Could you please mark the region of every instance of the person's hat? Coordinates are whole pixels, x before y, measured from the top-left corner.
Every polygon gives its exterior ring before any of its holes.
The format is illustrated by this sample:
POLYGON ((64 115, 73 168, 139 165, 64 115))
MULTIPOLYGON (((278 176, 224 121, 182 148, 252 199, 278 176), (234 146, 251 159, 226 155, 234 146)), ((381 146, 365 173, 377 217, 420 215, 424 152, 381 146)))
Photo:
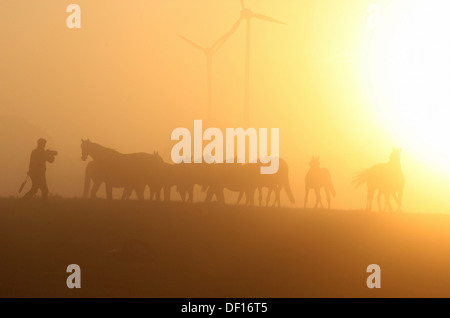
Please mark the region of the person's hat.
POLYGON ((41 144, 45 145, 46 144, 46 140, 43 138, 39 138, 37 142, 39 146, 41 144))

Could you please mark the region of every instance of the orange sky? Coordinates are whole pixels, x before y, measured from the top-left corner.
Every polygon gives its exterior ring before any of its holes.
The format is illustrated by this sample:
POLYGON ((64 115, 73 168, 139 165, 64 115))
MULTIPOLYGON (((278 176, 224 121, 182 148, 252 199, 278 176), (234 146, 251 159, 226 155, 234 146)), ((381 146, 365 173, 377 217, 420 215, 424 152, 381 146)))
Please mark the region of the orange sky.
MULTIPOLYGON (((0 141, 4 150, 0 159, 0 196, 14 195, 25 176, 29 154, 39 136, 49 138, 47 146, 60 152, 56 162, 48 168, 49 191, 65 196, 81 196, 85 163, 80 160, 80 138, 86 138, 122 152, 160 151, 165 160, 170 161, 170 132, 177 127, 193 128, 193 119, 203 119, 204 127, 239 127, 243 125, 244 62, 245 29, 243 24, 215 56, 213 62, 213 120, 206 121, 206 81, 204 56, 181 40, 179 34, 205 46, 209 45, 230 28, 239 16, 240 5, 238 0, 184 0, 76 1, 82 9, 82 29, 70 30, 65 25, 67 1, 14 0, 0 2, 0 35, 2 51, 0 62, 0 141)), ((373 116, 364 75, 360 67, 367 35, 367 5, 377 1, 361 0, 330 0, 299 1, 247 0, 246 5, 254 11, 285 21, 285 26, 255 20, 252 24, 251 61, 251 127, 280 127, 280 153, 290 165, 291 186, 299 205, 303 198, 303 181, 311 155, 320 155, 322 166, 330 169, 337 193, 333 206, 337 208, 361 209, 365 203, 365 188, 354 189, 350 183, 355 173, 374 164, 387 161, 392 147, 401 146, 387 128, 373 116)), ((450 201, 445 199, 446 190, 450 190, 450 180, 404 149, 402 161, 406 178, 404 209, 415 212, 447 212, 450 201)))

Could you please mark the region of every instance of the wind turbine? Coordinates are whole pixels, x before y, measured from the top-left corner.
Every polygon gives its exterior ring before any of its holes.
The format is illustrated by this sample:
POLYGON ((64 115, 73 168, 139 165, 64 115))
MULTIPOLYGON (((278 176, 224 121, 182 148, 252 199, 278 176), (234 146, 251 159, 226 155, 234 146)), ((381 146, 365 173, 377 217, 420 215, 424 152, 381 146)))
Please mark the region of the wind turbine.
POLYGON ((232 27, 232 28, 209 47, 203 47, 196 43, 190 40, 183 36, 179 35, 181 38, 195 48, 202 51, 205 55, 206 59, 206 66, 207 88, 207 105, 208 119, 211 119, 212 101, 212 59, 214 55, 222 46, 228 39, 232 35, 239 25, 242 19, 239 19, 232 27))
POLYGON ((241 9, 240 18, 238 21, 245 20, 247 21, 246 26, 246 39, 245 62, 245 80, 244 103, 244 120, 247 124, 249 120, 250 93, 250 49, 251 27, 251 21, 253 18, 269 22, 280 24, 285 24, 285 23, 264 15, 256 13, 245 7, 244 0, 240 0, 241 5, 241 9))

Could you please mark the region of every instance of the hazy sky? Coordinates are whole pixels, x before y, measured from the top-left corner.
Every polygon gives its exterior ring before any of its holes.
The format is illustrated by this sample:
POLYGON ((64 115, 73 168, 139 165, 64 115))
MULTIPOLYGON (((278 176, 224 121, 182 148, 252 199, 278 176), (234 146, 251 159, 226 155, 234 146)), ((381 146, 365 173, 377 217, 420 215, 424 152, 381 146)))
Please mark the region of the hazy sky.
MULTIPOLYGON (((50 1, 16 0, 0 2, 0 37, 1 41, 0 78, 0 142, 3 150, 0 159, 0 196, 15 195, 26 174, 29 154, 40 136, 48 138, 48 147, 60 151, 56 162, 47 168, 50 192, 70 197, 81 195, 85 162, 81 162, 80 139, 86 138, 122 152, 160 151, 165 160, 170 161, 171 131, 177 127, 193 128, 193 119, 203 119, 204 127, 239 127, 243 125, 245 29, 244 23, 213 58, 213 120, 206 119, 206 63, 204 55, 187 44, 177 35, 182 35, 203 46, 210 45, 229 29, 240 15, 239 0, 144 0, 50 1), (82 29, 68 29, 66 25, 66 6, 74 1, 81 6, 82 29)), ((290 165, 291 186, 299 205, 303 198, 304 178, 311 155, 320 155, 321 165, 330 169, 337 193, 333 206, 339 208, 362 208, 365 203, 365 188, 354 189, 350 183, 355 173, 374 164, 387 161, 393 146, 403 147, 402 161, 406 178, 404 201, 406 211, 445 212, 450 205, 445 195, 450 189, 450 178, 411 152, 374 113, 364 68, 367 40, 370 34, 367 24, 369 4, 379 2, 383 10, 383 1, 355 0, 281 0, 247 0, 245 5, 253 10, 285 22, 281 25, 253 20, 251 34, 251 98, 250 125, 255 127, 280 128, 280 154, 290 165)))

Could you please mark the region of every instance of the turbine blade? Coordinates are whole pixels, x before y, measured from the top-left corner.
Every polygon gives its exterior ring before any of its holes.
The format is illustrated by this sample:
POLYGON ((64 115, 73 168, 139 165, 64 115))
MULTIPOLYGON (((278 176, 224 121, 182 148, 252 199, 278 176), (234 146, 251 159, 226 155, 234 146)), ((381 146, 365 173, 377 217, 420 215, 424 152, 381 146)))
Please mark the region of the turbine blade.
POLYGON ((225 43, 235 32, 239 26, 241 22, 242 19, 240 17, 233 25, 230 30, 226 33, 213 44, 213 47, 215 51, 216 51, 222 47, 225 43))
POLYGON ((188 39, 181 35, 179 35, 179 37, 194 47, 200 50, 204 51, 204 48, 192 41, 188 39))
POLYGON ((274 23, 283 24, 287 24, 285 23, 280 21, 269 17, 264 15, 254 13, 253 12, 252 17, 262 20, 274 23))
POLYGON ((244 2, 244 0, 240 0, 241 6, 244 10, 245 7, 244 2))

